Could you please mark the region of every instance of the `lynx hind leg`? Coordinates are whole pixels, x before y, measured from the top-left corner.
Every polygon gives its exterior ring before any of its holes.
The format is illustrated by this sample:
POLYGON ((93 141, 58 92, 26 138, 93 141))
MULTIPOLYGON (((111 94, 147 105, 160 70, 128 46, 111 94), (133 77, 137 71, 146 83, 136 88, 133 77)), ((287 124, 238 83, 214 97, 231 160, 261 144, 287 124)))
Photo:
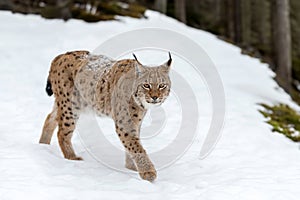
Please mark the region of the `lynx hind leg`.
POLYGON ((75 160, 82 160, 82 158, 77 156, 76 155, 74 151, 73 146, 71 140, 75 127, 76 119, 70 116, 65 116, 67 117, 61 117, 61 119, 59 121, 58 140, 59 144, 64 156, 66 159, 75 160))
POLYGON ((56 117, 57 115, 57 110, 56 106, 54 106, 52 112, 49 114, 48 115, 44 123, 42 134, 40 138, 39 143, 48 144, 50 144, 53 133, 58 124, 56 117))
MULTIPOLYGON (((77 103, 74 105, 70 102, 74 102, 70 100, 63 100, 65 99, 61 100, 60 108, 58 111, 58 117, 57 115, 59 129, 58 132, 58 140, 59 144, 64 156, 66 159, 75 160, 82 160, 82 158, 77 156, 76 155, 73 148, 71 140, 74 130, 75 130, 76 122, 79 116, 79 109, 80 109, 77 103)), ((72 98, 70 94, 70 99, 74 100, 76 98, 72 98)))

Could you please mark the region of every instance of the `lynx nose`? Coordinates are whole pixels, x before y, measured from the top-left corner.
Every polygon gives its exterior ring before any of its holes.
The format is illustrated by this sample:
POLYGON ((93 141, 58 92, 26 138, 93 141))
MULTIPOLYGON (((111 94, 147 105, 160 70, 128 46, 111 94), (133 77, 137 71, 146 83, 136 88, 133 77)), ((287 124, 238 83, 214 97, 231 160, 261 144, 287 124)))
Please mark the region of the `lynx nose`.
POLYGON ((150 97, 155 101, 159 98, 156 96, 152 96, 154 97, 150 97))

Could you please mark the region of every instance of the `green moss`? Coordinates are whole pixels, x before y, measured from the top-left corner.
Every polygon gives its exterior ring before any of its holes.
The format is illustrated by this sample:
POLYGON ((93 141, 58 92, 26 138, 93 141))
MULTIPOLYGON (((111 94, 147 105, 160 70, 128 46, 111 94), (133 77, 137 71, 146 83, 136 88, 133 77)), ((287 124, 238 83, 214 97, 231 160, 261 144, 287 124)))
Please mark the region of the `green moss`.
POLYGON ((271 106, 264 104, 259 104, 265 109, 259 111, 267 120, 266 122, 272 126, 272 131, 280 133, 284 135, 293 141, 298 142, 300 141, 300 114, 287 105, 283 104, 275 105, 276 106, 271 106))

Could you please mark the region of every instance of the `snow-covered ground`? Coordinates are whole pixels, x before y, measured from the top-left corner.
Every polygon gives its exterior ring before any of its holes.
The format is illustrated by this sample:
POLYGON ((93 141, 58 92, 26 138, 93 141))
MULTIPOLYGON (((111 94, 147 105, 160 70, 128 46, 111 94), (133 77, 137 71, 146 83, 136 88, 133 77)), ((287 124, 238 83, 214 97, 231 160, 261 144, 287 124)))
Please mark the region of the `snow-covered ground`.
MULTIPOLYGON (((300 199, 300 156, 299 145, 290 141, 279 134, 272 133, 259 112, 257 103, 275 103, 282 102, 298 108, 273 80, 274 74, 269 70, 267 65, 261 63, 257 60, 240 54, 240 49, 218 39, 212 34, 190 28, 172 19, 151 11, 147 11, 148 19, 121 18, 121 21, 113 21, 90 24, 75 20, 71 20, 66 23, 60 20, 45 20, 38 16, 13 14, 9 12, 0 12, 1 29, 0 36, 0 129, 0 200, 22 199, 159 199, 247 200, 287 200, 300 199), (225 87, 227 114, 226 122, 221 139, 212 153, 204 160, 198 159, 201 140, 195 140, 192 146, 181 159, 166 169, 159 171, 157 180, 153 183, 143 181, 135 174, 122 173, 103 166, 90 157, 76 136, 74 137, 75 151, 85 159, 81 162, 71 161, 63 159, 55 136, 50 146, 38 144, 43 122, 53 103, 53 98, 49 98, 44 91, 46 78, 51 60, 58 54, 72 50, 81 49, 94 50, 100 43, 113 35, 141 27, 162 27, 175 30, 191 38, 204 48, 217 67, 225 87)), ((210 118, 203 113, 202 119, 210 118)))

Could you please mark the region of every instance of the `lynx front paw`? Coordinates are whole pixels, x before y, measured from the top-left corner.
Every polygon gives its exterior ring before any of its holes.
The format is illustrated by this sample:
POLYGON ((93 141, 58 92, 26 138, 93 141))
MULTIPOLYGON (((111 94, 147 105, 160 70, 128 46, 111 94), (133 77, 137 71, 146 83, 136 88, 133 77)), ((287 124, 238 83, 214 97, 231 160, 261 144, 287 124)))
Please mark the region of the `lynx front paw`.
POLYGON ((152 182, 156 179, 157 173, 156 175, 156 171, 152 171, 148 172, 143 172, 139 173, 141 178, 148 181, 152 182))

